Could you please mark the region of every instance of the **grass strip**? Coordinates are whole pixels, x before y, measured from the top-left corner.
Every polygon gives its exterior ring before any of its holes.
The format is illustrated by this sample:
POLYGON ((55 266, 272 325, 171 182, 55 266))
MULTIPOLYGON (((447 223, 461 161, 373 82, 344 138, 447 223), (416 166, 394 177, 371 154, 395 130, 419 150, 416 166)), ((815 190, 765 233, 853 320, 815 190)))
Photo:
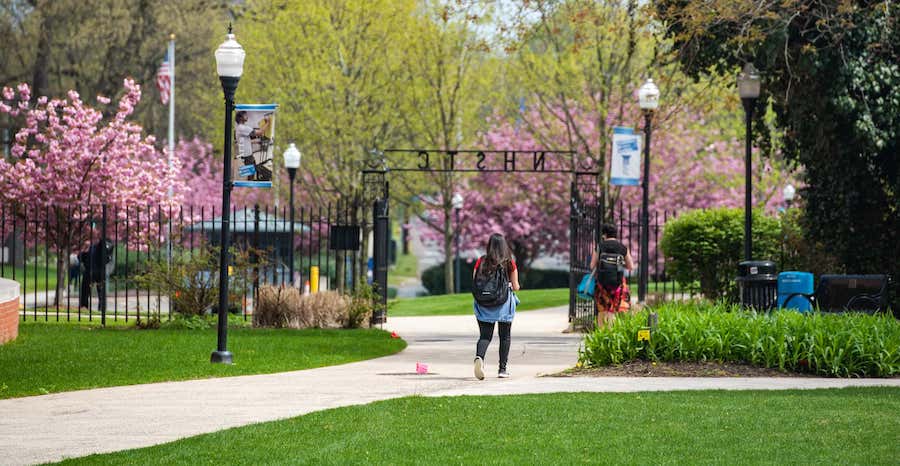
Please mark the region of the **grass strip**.
MULTIPOLYGON (((388 313, 389 317, 418 316, 461 315, 473 314, 473 299, 471 293, 461 293, 444 295, 410 298, 402 298, 390 302, 388 313)), ((517 311, 525 311, 565 305, 569 303, 569 290, 565 288, 554 289, 520 290, 517 294, 521 301, 517 311)))
POLYGON ((132 327, 101 328, 97 326, 56 324, 20 323, 19 336, 15 341, 0 346, 0 399, 84 389, 167 381, 281 372, 340 364, 393 354, 405 348, 406 343, 399 339, 392 339, 387 332, 375 329, 339 330, 308 329, 304 330, 236 328, 229 329, 228 344, 234 355, 234 365, 210 364, 209 358, 216 345, 216 330, 137 330, 132 327))
POLYGON ((405 398, 318 412, 291 419, 225 430, 152 447, 70 460, 62 464, 515 464, 870 464, 895 464, 900 452, 895 414, 900 410, 900 388, 850 388, 842 389, 783 391, 725 391, 551 394, 487 397, 405 398))

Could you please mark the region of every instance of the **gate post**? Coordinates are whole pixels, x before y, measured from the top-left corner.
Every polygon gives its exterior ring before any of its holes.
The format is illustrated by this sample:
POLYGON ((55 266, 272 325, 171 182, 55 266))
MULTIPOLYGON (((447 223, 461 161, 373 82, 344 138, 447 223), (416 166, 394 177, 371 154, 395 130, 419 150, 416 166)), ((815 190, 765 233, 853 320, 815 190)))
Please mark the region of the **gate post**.
POLYGON ((374 257, 374 266, 373 275, 376 297, 376 308, 371 318, 372 325, 386 323, 388 263, 389 243, 389 229, 388 200, 384 198, 375 200, 373 208, 374 230, 374 243, 373 247, 374 257))
POLYGON ((570 260, 569 291, 569 304, 568 321, 573 322, 575 317, 576 305, 576 288, 578 284, 576 276, 577 244, 577 198, 576 183, 572 181, 570 191, 570 226, 569 230, 570 248, 570 252, 569 256, 570 260))

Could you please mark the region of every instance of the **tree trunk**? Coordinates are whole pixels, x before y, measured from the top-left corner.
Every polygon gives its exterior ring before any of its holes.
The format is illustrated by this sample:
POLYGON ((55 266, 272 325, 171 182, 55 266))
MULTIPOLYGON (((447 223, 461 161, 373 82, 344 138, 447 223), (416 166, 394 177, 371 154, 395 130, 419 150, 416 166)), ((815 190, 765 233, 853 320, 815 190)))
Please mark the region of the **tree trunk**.
POLYGON ((45 96, 49 94, 49 86, 48 71, 50 55, 50 49, 49 30, 52 26, 49 24, 48 13, 40 14, 41 20, 38 30, 38 41, 35 61, 32 70, 32 100, 36 100, 40 96, 45 96))
POLYGON ((454 268, 453 241, 454 233, 451 228, 450 219, 450 214, 449 210, 445 205, 444 226, 444 253, 445 259, 444 263, 445 279, 445 289, 447 294, 451 294, 455 292, 454 287, 454 268))
POLYGON ((57 271, 56 276, 57 280, 53 305, 58 307, 62 302, 63 289, 64 290, 68 289, 68 284, 66 281, 68 278, 68 254, 64 251, 59 251, 56 263, 57 265, 57 271))

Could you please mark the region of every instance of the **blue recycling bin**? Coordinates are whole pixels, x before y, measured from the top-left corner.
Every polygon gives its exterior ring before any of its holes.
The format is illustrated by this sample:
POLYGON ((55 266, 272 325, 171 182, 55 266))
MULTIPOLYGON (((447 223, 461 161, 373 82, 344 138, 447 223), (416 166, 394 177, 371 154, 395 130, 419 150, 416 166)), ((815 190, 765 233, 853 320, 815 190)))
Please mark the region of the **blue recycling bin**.
POLYGON ((779 274, 777 280, 777 289, 778 307, 792 309, 802 312, 811 312, 811 304, 806 298, 798 296, 794 297, 788 302, 784 302, 791 294, 795 293, 812 294, 814 291, 814 278, 812 273, 793 271, 787 271, 779 274))

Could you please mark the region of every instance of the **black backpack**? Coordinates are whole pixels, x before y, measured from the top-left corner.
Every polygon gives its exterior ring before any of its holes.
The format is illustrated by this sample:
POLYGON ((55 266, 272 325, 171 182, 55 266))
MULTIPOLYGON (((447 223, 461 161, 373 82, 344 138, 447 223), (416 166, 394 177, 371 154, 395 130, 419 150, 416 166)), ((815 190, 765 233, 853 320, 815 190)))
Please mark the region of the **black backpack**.
POLYGON ((476 302, 482 306, 492 308, 501 306, 506 303, 509 298, 509 279, 504 267, 501 266, 491 273, 476 273, 473 282, 472 293, 476 302))
POLYGON ((606 253, 601 253, 599 259, 596 274, 597 284, 609 287, 615 287, 621 285, 621 278, 620 273, 624 267, 624 256, 620 254, 606 253))

